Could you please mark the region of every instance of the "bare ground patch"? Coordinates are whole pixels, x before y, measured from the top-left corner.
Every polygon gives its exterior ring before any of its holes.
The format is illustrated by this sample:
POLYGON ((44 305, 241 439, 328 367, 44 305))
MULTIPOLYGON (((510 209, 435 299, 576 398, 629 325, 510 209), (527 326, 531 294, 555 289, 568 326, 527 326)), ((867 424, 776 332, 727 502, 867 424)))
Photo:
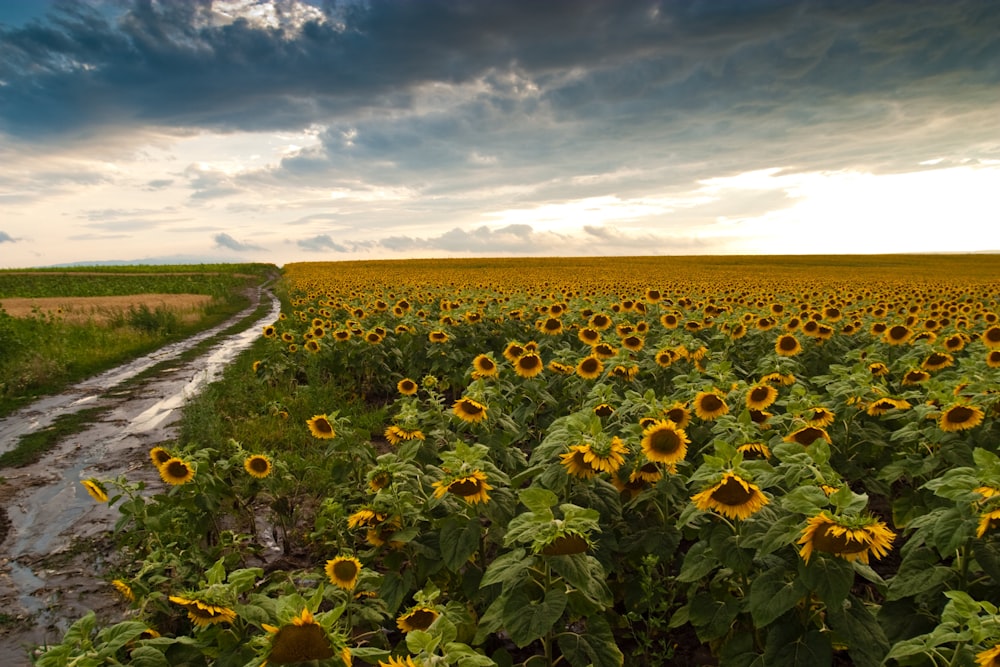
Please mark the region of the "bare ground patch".
POLYGON ((132 308, 140 308, 144 305, 151 310, 166 309, 175 312, 183 319, 196 319, 200 310, 211 302, 213 297, 199 294, 137 294, 94 297, 57 297, 21 298, 13 297, 0 299, 0 306, 12 317, 27 317, 36 314, 51 316, 72 323, 92 322, 102 324, 114 319, 132 308))

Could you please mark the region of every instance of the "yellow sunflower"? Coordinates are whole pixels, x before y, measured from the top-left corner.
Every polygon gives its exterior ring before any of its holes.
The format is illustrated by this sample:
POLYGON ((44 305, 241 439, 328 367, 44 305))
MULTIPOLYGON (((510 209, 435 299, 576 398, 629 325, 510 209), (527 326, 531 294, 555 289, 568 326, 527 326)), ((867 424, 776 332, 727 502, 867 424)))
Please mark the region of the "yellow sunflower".
POLYGON ((776 353, 780 356, 790 357, 799 354, 802 350, 801 345, 794 335, 790 333, 786 333, 777 337, 774 348, 776 353))
POLYGON ((389 425, 384 432, 384 436, 389 443, 393 445, 397 445, 401 442, 415 439, 420 440, 425 440, 425 436, 423 432, 417 429, 411 430, 404 429, 396 425, 389 425))
POLYGON ((720 416, 727 414, 729 410, 723 398, 716 391, 703 391, 697 393, 693 401, 695 414, 701 419, 708 421, 713 420, 720 416))
POLYGON ((768 459, 771 455, 770 451, 766 444, 759 442, 746 443, 737 447, 737 451, 743 455, 744 460, 768 459))
POLYGON ((88 493, 95 501, 103 503, 108 501, 108 496, 104 487, 100 482, 95 479, 88 479, 80 481, 81 483, 88 493))
MULTIPOLYGON (((270 651, 268 655, 267 663, 286 664, 325 660, 335 657, 336 652, 326 631, 314 618, 307 608, 303 608, 302 612, 290 622, 278 628, 265 624, 263 627, 272 634, 270 651)), ((341 651, 341 661, 350 667, 352 661, 349 649, 345 646, 341 651)))
POLYGON ((803 416, 808 425, 822 428, 831 425, 835 419, 835 413, 827 408, 821 406, 808 409, 803 416))
POLYGON ((428 340, 432 343, 444 343, 448 341, 449 335, 445 332, 438 330, 434 330, 436 331, 431 331, 428 335, 428 340))
POLYGON ((473 359, 473 372, 475 377, 492 377, 497 375, 498 371, 498 367, 495 361, 488 354, 480 354, 473 359))
POLYGON ((685 458, 689 441, 685 431, 671 420, 657 420, 643 430, 640 446, 648 461, 675 464, 685 458))
POLYGON ((889 397, 882 397, 870 403, 866 409, 866 413, 872 416, 880 416, 894 409, 899 410, 904 410, 908 409, 912 406, 905 399, 897 399, 889 397))
POLYGON ((678 428, 685 429, 690 422, 692 416, 685 403, 675 403, 664 411, 664 417, 673 422, 678 428))
POLYGON ((802 545, 799 554, 807 564, 814 551, 822 551, 849 561, 858 560, 868 565, 870 555, 880 559, 887 554, 895 535, 884 523, 871 517, 852 519, 838 519, 825 510, 808 520, 797 543, 802 545))
POLYGON ((362 566, 359 560, 353 556, 338 556, 327 561, 324 570, 330 582, 342 589, 347 590, 353 590, 356 584, 361 571, 362 566))
POLYGON ((895 325, 885 330, 883 334, 883 340, 891 345, 900 345, 906 343, 912 337, 913 333, 906 325, 895 325))
POLYGON ((129 602, 135 601, 135 596, 131 587, 127 583, 120 579, 116 579, 110 582, 113 588, 121 595, 123 599, 129 602))
POLYGON ((306 422, 310 432, 315 438, 322 439, 333 439, 336 435, 334 428, 327 415, 315 415, 306 422))
POLYGON ((244 462, 244 469, 253 477, 260 479, 266 478, 271 473, 272 467, 270 459, 266 455, 256 454, 246 458, 244 462))
POLYGON ((400 394, 408 396, 416 394, 419 388, 416 382, 409 378, 404 378, 397 383, 397 389, 400 393, 400 394))
POLYGON ((952 365, 954 362, 954 358, 949 353, 933 352, 925 358, 921 365, 924 370, 930 371, 934 371, 942 369, 952 365))
POLYGON ((169 451, 162 447, 156 446, 151 449, 149 453, 154 466, 158 468, 168 461, 172 456, 169 451))
POLYGON ((561 462, 570 475, 583 479, 589 479, 595 477, 598 471, 592 468, 585 458, 587 446, 582 444, 571 446, 568 452, 560 455, 561 462))
POLYGON ((800 428, 784 437, 785 442, 793 442, 805 446, 809 446, 819 439, 823 439, 828 443, 832 443, 830 436, 824 429, 819 427, 810 425, 800 428))
POLYGON ((575 370, 576 374, 582 378, 590 380, 595 379, 600 376, 604 369, 604 365, 601 359, 595 356, 591 355, 586 357, 578 363, 575 370))
POLYGON ((980 652, 976 654, 977 667, 1000 667, 1000 643, 991 648, 980 652))
POLYGON ((377 512, 369 508, 363 508, 351 514, 348 518, 348 528, 367 527, 377 526, 385 520, 385 515, 377 512))
POLYGON ((614 436, 609 443, 603 440, 586 443, 582 449, 584 461, 594 470, 612 473, 618 470, 624 461, 624 455, 628 453, 628 449, 625 443, 618 436, 614 436))
POLYGON ((580 329, 577 334, 577 338, 582 342, 588 345, 593 345, 600 342, 601 336, 600 331, 588 326, 580 329))
POLYGON ((703 511, 714 510, 731 519, 737 519, 744 520, 768 504, 768 499, 756 485, 743 479, 733 472, 726 472, 718 483, 694 495, 691 499, 697 508, 703 511))
POLYGON ((378 667, 421 667, 414 662, 412 656, 407 656, 404 658, 394 657, 390 656, 387 661, 379 661, 378 667))
POLYGON ((991 350, 1000 349, 1000 325, 993 325, 985 330, 982 334, 980 338, 985 345, 991 350))
POLYGON ((164 482, 177 486, 182 485, 190 481, 195 476, 195 470, 189 463, 178 457, 172 457, 159 467, 159 472, 161 477, 164 482))
POLYGON ((954 404, 941 413, 938 419, 939 428, 943 431, 951 432, 970 429, 980 424, 984 417, 984 412, 979 408, 975 406, 962 404, 954 404))
POLYGON ((476 423, 487 419, 487 406, 472 399, 464 396, 453 404, 453 413, 463 421, 470 423, 476 423))
POLYGON ((488 483, 486 474, 478 469, 468 474, 448 480, 441 480, 434 482, 434 496, 440 498, 447 493, 451 493, 460 497, 471 504, 488 503, 489 499, 488 491, 494 488, 488 483))
POLYGON ((402 631, 407 633, 416 630, 427 630, 434 621, 438 618, 439 614, 436 610, 430 607, 420 605, 412 608, 397 618, 397 627, 402 631))
POLYGON ((501 354, 511 363, 514 363, 525 351, 524 346, 517 342, 509 342, 501 354))
POLYGON ((918 370, 914 369, 905 373, 902 379, 902 385, 907 386, 918 385, 930 379, 930 374, 924 370, 918 370))
POLYGON ((996 349, 992 349, 987 352, 986 359, 986 363, 988 367, 993 368, 1000 368, 1000 350, 996 349))
POLYGON ((778 390, 773 386, 769 384, 758 384, 751 387, 747 392, 745 401, 748 408, 762 411, 774 403, 778 396, 778 390))
POLYGON ((526 352, 513 363, 516 374, 523 378, 531 378, 540 374, 544 368, 544 364, 540 356, 534 352, 526 352))
POLYGON ((169 596, 169 600, 187 609, 189 619, 199 628, 204 628, 210 625, 224 622, 231 623, 236 619, 236 612, 229 608, 221 605, 217 605, 195 599, 191 599, 180 596, 169 596))

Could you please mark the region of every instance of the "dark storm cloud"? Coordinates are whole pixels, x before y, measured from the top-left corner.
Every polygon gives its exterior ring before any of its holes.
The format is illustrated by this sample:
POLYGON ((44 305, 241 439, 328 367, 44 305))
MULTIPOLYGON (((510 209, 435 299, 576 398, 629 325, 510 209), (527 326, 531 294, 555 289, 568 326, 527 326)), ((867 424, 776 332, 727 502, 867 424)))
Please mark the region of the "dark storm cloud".
MULTIPOLYGON (((240 19, 227 25, 213 25, 208 1, 180 0, 158 3, 136 0, 115 16, 80 3, 62 4, 44 20, 0 30, 0 127, 12 134, 40 138, 88 133, 119 126, 155 125, 223 129, 296 128, 353 114, 362 109, 407 109, 418 86, 431 82, 455 84, 494 79, 489 105, 532 115, 540 102, 563 118, 600 119, 618 133, 670 119, 673 113, 733 111, 750 120, 774 115, 776 107, 792 100, 812 100, 803 118, 778 117, 806 125, 842 96, 876 94, 911 99, 923 83, 936 89, 996 83, 1000 74, 1000 5, 989 0, 889 2, 742 0, 704 2, 588 1, 538 3, 533 0, 482 2, 446 0, 330 4, 326 21, 309 21, 296 30, 259 26, 240 19), (526 105, 519 89, 499 84, 512 71, 539 88, 540 96, 526 105)), ((368 137, 368 150, 377 151, 406 140, 420 144, 421 135, 368 137)), ((431 138, 461 134, 462 118, 425 129, 431 138)))

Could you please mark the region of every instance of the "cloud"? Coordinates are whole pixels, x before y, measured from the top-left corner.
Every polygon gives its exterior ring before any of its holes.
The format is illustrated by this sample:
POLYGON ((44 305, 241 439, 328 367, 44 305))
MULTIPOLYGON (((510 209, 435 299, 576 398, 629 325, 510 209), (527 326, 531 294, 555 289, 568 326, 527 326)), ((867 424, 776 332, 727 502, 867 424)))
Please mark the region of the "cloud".
POLYGON ((220 233, 213 236, 217 248, 225 248, 239 252, 255 251, 264 250, 261 246, 240 242, 236 240, 228 234, 224 233, 220 233))
POLYGON ((13 243, 18 240, 14 238, 4 231, 0 231, 0 243, 10 242, 13 243))
POLYGON ((331 250, 344 253, 349 252, 349 248, 343 245, 334 242, 330 236, 323 234, 307 239, 299 240, 297 243, 298 246, 306 250, 319 252, 320 251, 331 250))

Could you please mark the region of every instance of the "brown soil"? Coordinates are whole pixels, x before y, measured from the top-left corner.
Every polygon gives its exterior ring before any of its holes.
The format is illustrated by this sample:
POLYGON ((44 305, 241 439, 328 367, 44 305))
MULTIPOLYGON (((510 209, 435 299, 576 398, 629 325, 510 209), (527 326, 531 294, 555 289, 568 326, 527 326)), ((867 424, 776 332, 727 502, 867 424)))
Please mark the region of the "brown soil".
POLYGON ((138 294, 95 297, 3 298, 0 302, 0 307, 13 317, 26 317, 37 313, 47 316, 53 316, 68 322, 79 323, 91 321, 97 324, 102 324, 133 308, 145 306, 154 311, 159 308, 167 309, 182 315, 186 313, 196 316, 197 312, 212 300, 212 296, 195 294, 138 294))

